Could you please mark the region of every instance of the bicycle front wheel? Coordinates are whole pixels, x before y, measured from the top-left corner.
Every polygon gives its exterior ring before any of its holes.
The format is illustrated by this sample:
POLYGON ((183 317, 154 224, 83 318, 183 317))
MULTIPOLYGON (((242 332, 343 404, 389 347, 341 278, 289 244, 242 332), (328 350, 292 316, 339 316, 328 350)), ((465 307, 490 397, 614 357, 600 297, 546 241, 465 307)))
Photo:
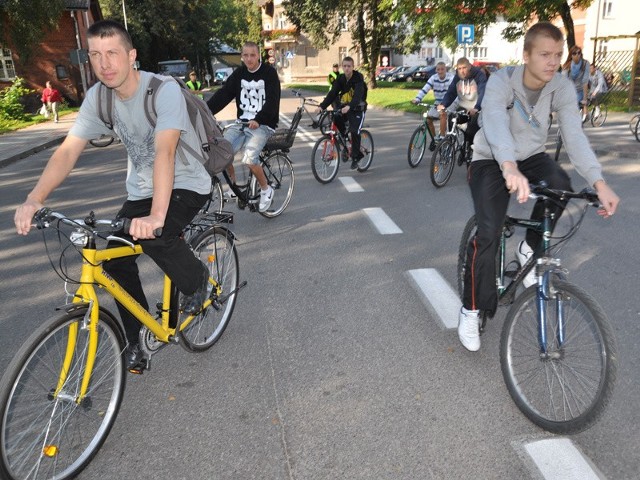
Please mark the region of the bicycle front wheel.
POLYGON ((637 126, 640 122, 640 114, 636 114, 630 119, 629 124, 629 128, 632 134, 635 134, 636 128, 637 126))
POLYGON ((518 407, 533 423, 548 431, 555 433, 577 433, 591 426, 603 412, 611 397, 616 376, 617 362, 617 352, 613 332, 604 312, 594 299, 581 289, 564 281, 553 279, 550 286, 550 299, 542 302, 546 319, 546 354, 542 354, 539 344, 537 290, 532 286, 518 297, 507 315, 501 336, 500 359, 504 380, 511 396, 518 407), (560 322, 564 322, 564 329, 559 328, 560 322))
POLYGON ((371 165, 374 153, 374 146, 373 139, 369 131, 362 129, 361 132, 361 141, 360 150, 363 157, 358 161, 358 165, 357 169, 359 172, 363 172, 367 170, 371 165))
POLYGON ((413 168, 417 167, 423 159, 427 146, 427 130, 425 126, 421 124, 414 132, 411 137, 409 144, 407 155, 409 165, 413 168))
POLYGON ((342 154, 338 146, 331 135, 324 135, 315 144, 312 151, 311 162, 312 172, 316 180, 322 184, 326 184, 332 181, 337 175, 342 154))
POLYGON ((50 319, 34 332, 13 359, 0 382, 0 477, 4 479, 73 479, 89 462, 101 447, 115 421, 122 400, 125 383, 125 375, 123 357, 124 339, 117 321, 105 311, 101 311, 97 327, 98 339, 97 350, 88 390, 85 398, 79 398, 80 386, 84 376, 89 353, 89 328, 84 326, 85 308, 78 309, 50 319))
POLYGON ((269 218, 277 217, 285 210, 289 203, 293 193, 295 181, 293 166, 290 160, 286 154, 282 152, 274 152, 265 159, 262 165, 263 170, 269 184, 274 190, 272 203, 268 210, 259 213, 263 216, 269 218))
POLYGON ((634 132, 633 132, 635 137, 638 142, 640 142, 640 116, 637 116, 637 120, 635 124, 634 132))
POLYGON ((603 126, 606 120, 608 111, 606 104, 600 104, 593 107, 591 111, 590 120, 592 127, 599 127, 603 126))
MULTIPOLYGON (((211 347, 221 336, 229 323, 235 306, 239 279, 239 272, 238 257, 232 235, 226 228, 219 226, 213 226, 192 239, 190 244, 195 254, 208 269, 210 277, 215 283, 209 287, 217 291, 212 296, 212 305, 197 315, 188 324, 179 328, 180 344, 187 350, 192 352, 203 351, 211 347)), ((181 314, 180 325, 186 319, 186 314, 181 314)))
POLYGON ((455 164, 455 156, 456 150, 454 142, 450 138, 446 138, 438 144, 433 154, 430 167, 430 178, 433 185, 439 188, 444 186, 449 180, 452 174, 455 164))

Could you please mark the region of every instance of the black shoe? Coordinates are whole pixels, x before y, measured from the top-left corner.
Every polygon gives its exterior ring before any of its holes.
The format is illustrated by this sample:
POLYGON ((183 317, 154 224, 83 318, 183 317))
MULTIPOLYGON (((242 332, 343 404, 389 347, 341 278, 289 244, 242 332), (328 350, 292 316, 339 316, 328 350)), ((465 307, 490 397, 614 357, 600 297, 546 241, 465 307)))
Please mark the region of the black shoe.
POLYGON ((204 303, 208 297, 209 277, 208 272, 205 268, 203 275, 203 280, 199 287, 193 294, 185 296, 182 301, 180 308, 184 313, 191 314, 195 314, 201 311, 204 303))
POLYGON ((146 360, 142 351, 137 343, 133 344, 129 343, 125 349, 124 354, 125 368, 128 370, 136 370, 136 371, 144 369, 146 365, 146 360))
POLYGON ((358 160, 354 159, 353 158, 350 167, 351 170, 356 170, 358 167, 358 160))
POLYGON ((429 147, 429 151, 434 151, 436 147, 436 144, 435 140, 431 140, 429 147))

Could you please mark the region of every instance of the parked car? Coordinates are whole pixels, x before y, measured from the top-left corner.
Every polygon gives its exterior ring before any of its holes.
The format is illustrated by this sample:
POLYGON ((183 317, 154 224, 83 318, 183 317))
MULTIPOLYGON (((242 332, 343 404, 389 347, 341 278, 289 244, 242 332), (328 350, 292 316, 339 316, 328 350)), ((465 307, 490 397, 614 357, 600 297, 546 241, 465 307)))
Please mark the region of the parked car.
POLYGON ((476 61, 472 63, 475 66, 482 67, 486 67, 486 69, 490 72, 488 73, 493 73, 499 69, 501 68, 501 64, 499 62, 477 61, 476 61))
POLYGON ((389 80, 395 82, 411 82, 414 80, 414 76, 415 72, 419 70, 423 66, 414 66, 410 67, 407 67, 402 70, 392 74, 389 80))
POLYGON ((424 66, 419 69, 413 74, 413 81, 415 82, 419 81, 422 82, 426 82, 432 75, 436 73, 436 66, 424 66))
POLYGON ((381 71, 376 78, 376 80, 383 81, 389 81, 390 76, 407 67, 400 66, 390 69, 381 71))
POLYGON ((224 84, 233 71, 233 68, 228 67, 230 68, 222 68, 218 69, 215 71, 213 81, 214 85, 220 85, 224 84))

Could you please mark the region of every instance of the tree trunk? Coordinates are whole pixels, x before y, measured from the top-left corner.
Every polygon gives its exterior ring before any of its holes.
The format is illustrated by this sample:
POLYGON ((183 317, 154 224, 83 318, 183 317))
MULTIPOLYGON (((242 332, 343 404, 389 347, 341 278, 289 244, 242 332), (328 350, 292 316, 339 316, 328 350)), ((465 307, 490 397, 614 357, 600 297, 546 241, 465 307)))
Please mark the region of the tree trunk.
POLYGON ((562 19, 566 32, 566 36, 567 44, 569 51, 575 44, 575 34, 574 23, 571 14, 571 7, 566 0, 560 7, 560 15, 562 19))

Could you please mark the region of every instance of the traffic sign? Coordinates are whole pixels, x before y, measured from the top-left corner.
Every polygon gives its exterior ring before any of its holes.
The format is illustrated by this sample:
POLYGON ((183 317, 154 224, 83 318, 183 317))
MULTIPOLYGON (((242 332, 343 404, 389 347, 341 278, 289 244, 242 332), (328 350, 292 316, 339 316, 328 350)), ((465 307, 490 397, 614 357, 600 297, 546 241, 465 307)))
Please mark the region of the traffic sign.
POLYGON ((285 55, 285 58, 288 59, 293 59, 294 56, 292 52, 291 51, 287 51, 285 55))
POLYGON ((458 44, 470 44, 474 43, 475 29, 474 25, 463 24, 459 24, 457 27, 457 40, 458 44))
POLYGON ((268 52, 267 51, 269 57, 273 57, 275 56, 275 52, 274 49, 269 49, 268 52))
POLYGON ((271 56, 268 58, 268 62, 271 64, 274 64, 276 60, 275 61, 275 57, 271 56))

